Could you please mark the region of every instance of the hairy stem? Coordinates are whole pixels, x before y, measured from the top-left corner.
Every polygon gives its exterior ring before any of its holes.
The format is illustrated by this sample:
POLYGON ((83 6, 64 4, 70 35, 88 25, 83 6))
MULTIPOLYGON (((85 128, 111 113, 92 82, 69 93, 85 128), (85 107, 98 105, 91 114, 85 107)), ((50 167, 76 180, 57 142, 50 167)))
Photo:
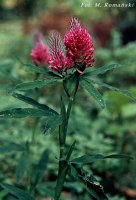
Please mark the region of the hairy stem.
POLYGON ((56 187, 54 200, 59 200, 60 198, 63 187, 66 177, 69 167, 69 161, 72 153, 74 149, 75 143, 75 142, 72 144, 66 156, 64 157, 65 144, 66 140, 68 125, 71 111, 74 100, 78 89, 79 83, 79 76, 78 72, 75 72, 75 74, 67 79, 63 81, 63 84, 64 90, 66 93, 69 101, 68 102, 67 110, 65 110, 65 105, 63 101, 61 103, 61 112, 63 119, 63 121, 59 128, 59 138, 60 148, 59 167, 58 174, 57 183, 56 187))
MULTIPOLYGON (((72 153, 72 151, 71 147, 66 158, 66 160, 63 160, 65 145, 65 141, 66 137, 63 141, 63 142, 60 141, 60 153, 59 166, 57 182, 55 194, 54 200, 59 200, 60 198, 60 197, 63 187, 65 181, 69 166, 69 160, 72 153)), ((67 133, 64 133, 66 131, 67 132, 68 124, 71 110, 74 99, 75 98, 69 98, 68 109, 67 107, 66 118, 66 125, 65 123, 66 127, 65 126, 66 130, 63 130, 60 126, 59 131, 59 140, 60 140, 60 136, 61 134, 65 135, 67 133), (60 131, 63 131, 63 134, 62 132, 60 131)))
POLYGON ((75 145, 75 140, 72 145, 70 147, 65 160, 63 160, 63 159, 59 161, 59 171, 58 176, 56 189, 55 193, 55 197, 54 200, 59 200, 63 187, 66 177, 69 167, 69 160, 74 149, 75 145))

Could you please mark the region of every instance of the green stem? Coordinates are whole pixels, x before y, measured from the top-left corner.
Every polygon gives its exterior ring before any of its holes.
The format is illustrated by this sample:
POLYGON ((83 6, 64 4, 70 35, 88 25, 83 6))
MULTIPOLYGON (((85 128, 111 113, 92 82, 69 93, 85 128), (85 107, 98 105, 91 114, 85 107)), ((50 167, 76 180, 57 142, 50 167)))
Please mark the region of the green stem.
POLYGON ((68 79, 64 80, 63 83, 64 90, 66 93, 69 99, 67 109, 65 112, 65 104, 63 104, 63 100, 61 104, 61 109, 63 120, 63 122, 61 126, 60 124, 59 131, 59 135, 60 151, 59 166, 57 182, 56 187, 54 200, 59 200, 60 198, 63 187, 66 177, 69 167, 69 161, 72 153, 74 149, 75 143, 75 142, 72 144, 67 154, 66 158, 64 158, 64 154, 65 146, 66 139, 68 126, 71 110, 78 88, 79 82, 79 75, 77 71, 73 76, 68 79), (68 91, 71 90, 70 92, 68 91))
POLYGON ((61 140, 62 133, 65 137, 67 136, 65 136, 67 131, 69 119, 74 98, 69 98, 69 101, 66 114, 66 123, 64 128, 62 129, 61 126, 60 125, 59 132, 60 149, 60 155, 59 166, 57 182, 55 194, 54 200, 59 200, 60 198, 60 197, 63 187, 65 181, 69 166, 69 160, 73 150, 73 148, 70 148, 70 149, 67 155, 66 160, 63 160, 64 155, 65 143, 66 138, 65 138, 62 143, 61 140), (63 130, 65 127, 66 129, 66 133, 65 130, 63 130), (63 133, 62 132, 60 131, 63 131, 63 133))
POLYGON ((60 198, 60 197, 63 187, 66 177, 69 166, 67 162, 63 161, 59 161, 59 169, 57 182, 55 194, 54 200, 59 200, 60 198))
POLYGON ((73 98, 69 98, 68 109, 67 107, 66 118, 66 122, 65 126, 60 126, 59 129, 59 135, 60 149, 60 158, 62 158, 64 153, 65 145, 66 136, 67 132, 68 124, 71 110, 74 98, 73 100, 73 98))
POLYGON ((69 160, 74 149, 75 145, 75 141, 74 141, 69 150, 65 160, 63 160, 63 159, 59 161, 59 170, 57 182, 55 194, 55 196, 54 200, 59 200, 63 187, 66 177, 69 167, 69 160))

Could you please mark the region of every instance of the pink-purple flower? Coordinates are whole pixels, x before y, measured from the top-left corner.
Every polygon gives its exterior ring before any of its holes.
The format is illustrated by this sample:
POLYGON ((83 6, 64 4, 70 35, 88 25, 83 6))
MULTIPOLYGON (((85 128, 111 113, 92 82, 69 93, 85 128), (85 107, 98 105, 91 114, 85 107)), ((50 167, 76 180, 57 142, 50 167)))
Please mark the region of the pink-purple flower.
POLYGON ((32 48, 31 56, 33 61, 35 65, 47 65, 49 62, 50 55, 49 54, 48 48, 44 43, 40 37, 35 43, 35 46, 33 50, 32 48))
POLYGON ((72 18, 70 25, 70 27, 64 38, 64 43, 66 47, 67 53, 67 58, 71 60, 76 65, 84 65, 87 67, 91 67, 93 64, 94 60, 93 55, 94 57, 94 48, 91 35, 90 35, 86 29, 82 27, 76 18, 72 18))
POLYGON ((52 34, 49 39, 49 51, 47 46, 43 43, 41 39, 39 39, 36 43, 35 48, 31 51, 31 56, 33 60, 36 65, 44 65, 49 64, 48 68, 49 68, 54 71, 56 71, 62 74, 62 73, 66 71, 70 68, 74 68, 80 73, 82 73, 86 67, 91 67, 93 66, 94 58, 94 48, 92 38, 88 31, 85 28, 84 29, 76 18, 72 18, 69 29, 65 35, 63 41, 59 33, 57 32, 52 33, 52 34))
POLYGON ((62 71, 60 72, 66 71, 67 67, 68 67, 67 64, 67 60, 66 56, 64 52, 64 45, 61 38, 60 34, 57 32, 53 32, 50 38, 49 39, 49 49, 50 51, 49 68, 55 71, 62 71))

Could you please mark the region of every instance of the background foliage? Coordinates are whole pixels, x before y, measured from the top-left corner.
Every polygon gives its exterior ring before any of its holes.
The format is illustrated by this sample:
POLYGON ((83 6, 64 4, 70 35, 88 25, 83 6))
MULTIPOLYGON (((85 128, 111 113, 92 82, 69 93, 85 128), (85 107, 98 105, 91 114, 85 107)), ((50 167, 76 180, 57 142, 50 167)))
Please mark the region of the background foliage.
MULTIPOLYGON (((37 1, 31 0, 22 0, 18 1, 14 0, 1 0, 0 3, 0 96, 0 110, 3 110, 15 107, 27 107, 27 105, 9 95, 7 91, 19 83, 35 79, 35 73, 23 67, 20 61, 27 63, 31 62, 29 53, 33 45, 32 36, 37 29, 41 31, 47 37, 50 31, 54 29, 60 30, 63 36, 64 32, 71 16, 77 15, 88 28, 93 35, 95 46, 95 68, 99 67, 105 64, 116 63, 121 64, 121 67, 105 74, 100 76, 101 80, 105 82, 123 89, 127 88, 131 92, 136 96, 136 79, 135 75, 136 67, 135 63, 136 45, 135 39, 136 31, 135 19, 136 15, 135 8, 103 8, 81 7, 81 1, 60 1, 52 0, 48 1, 41 0, 37 1)), ((136 115, 136 104, 120 94, 99 88, 103 94, 107 104, 106 109, 101 110, 89 96, 80 88, 76 101, 77 102, 72 112, 72 116, 70 121, 68 143, 72 143, 76 138, 78 147, 75 152, 76 155, 96 153, 106 154, 115 153, 132 154, 135 158, 136 134, 136 127, 135 123, 136 115)), ((45 149, 49 149, 49 161, 47 169, 44 172, 44 177, 41 182, 37 185, 36 194, 39 200, 42 195, 42 200, 47 199, 46 196, 49 191, 44 185, 56 180, 57 168, 57 159, 55 160, 58 151, 57 142, 57 128, 52 135, 42 135, 43 129, 42 123, 35 127, 35 119, 30 117, 22 119, 0 119, 0 181, 18 184, 22 189, 29 180, 27 174, 30 169, 27 161, 32 162, 33 167, 37 165, 45 149), (27 141, 31 141, 32 137, 32 131, 35 131, 35 143, 32 144, 31 149, 28 154, 27 141), (22 171, 24 169, 28 170, 22 171)), ((136 161, 120 160, 112 160, 108 159, 94 164, 85 168, 97 177, 105 187, 110 200, 132 200, 136 198, 136 161)), ((46 103, 57 110, 59 106, 59 93, 62 91, 60 85, 50 86, 34 91, 30 91, 29 95, 35 98, 40 95, 39 102, 46 103)), ((90 199, 81 185, 71 181, 69 176, 70 184, 65 186, 63 195, 65 199, 83 199, 87 200, 90 199)), ((0 188, 0 200, 16 199, 0 188)), ((48 160, 46 155, 46 164, 48 160)))

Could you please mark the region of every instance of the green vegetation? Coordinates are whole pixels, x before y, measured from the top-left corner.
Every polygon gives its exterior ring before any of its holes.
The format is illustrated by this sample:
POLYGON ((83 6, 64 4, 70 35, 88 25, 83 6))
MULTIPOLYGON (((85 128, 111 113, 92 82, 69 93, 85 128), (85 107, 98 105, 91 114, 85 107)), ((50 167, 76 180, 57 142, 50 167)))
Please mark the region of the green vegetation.
MULTIPOLYGON (((136 134, 136 103, 129 99, 130 93, 125 93, 127 89, 134 96, 136 96, 136 78, 135 74, 136 70, 135 60, 136 50, 136 41, 131 41, 127 44, 123 45, 123 36, 122 27, 127 26, 131 22, 134 27, 134 18, 135 14, 133 10, 128 9, 128 13, 123 20, 119 22, 119 26, 113 25, 111 29, 111 34, 110 38, 104 46, 99 45, 98 36, 94 34, 95 48, 95 68, 116 63, 120 65, 120 67, 107 72, 93 79, 97 82, 96 87, 103 94, 103 98, 106 102, 106 109, 101 109, 87 93, 83 92, 83 88, 81 87, 76 97, 77 103, 72 111, 69 126, 69 134, 66 143, 71 144, 76 139, 76 149, 71 158, 79 157, 86 154, 97 154, 108 155, 117 153, 131 155, 135 158, 136 134), (115 88, 105 85, 105 88, 100 81, 105 83, 122 89, 122 92, 118 93, 115 88), (124 92, 126 96, 122 95, 124 92)), ((35 192, 37 200, 43 200, 52 195, 51 188, 54 186, 57 175, 58 153, 58 129, 52 129, 53 135, 48 131, 44 134, 45 129, 44 125, 50 123, 45 117, 42 121, 38 123, 31 117, 11 119, 0 118, 0 200, 15 200, 13 189, 9 187, 8 191, 2 189, 3 182, 17 186, 21 189, 27 189, 25 187, 29 181, 38 182, 35 192), (31 165, 35 170, 31 172, 33 181, 28 176, 31 165), (28 141, 32 143, 31 148, 29 150, 28 141), (45 166, 40 166, 42 160, 44 160, 45 166), (38 171, 38 166, 45 170, 38 171)), ((28 65, 23 66, 22 63, 31 63, 29 54, 33 45, 32 36, 30 32, 26 34, 22 33, 22 25, 25 20, 22 16, 16 16, 11 12, 3 11, 4 21, 0 20, 0 111, 20 107, 28 108, 28 104, 12 96, 16 95, 10 92, 17 85, 16 91, 23 87, 27 87, 27 85, 21 85, 21 82, 35 81, 35 71, 28 65), (12 16, 12 23, 8 16, 12 16)), ((136 198, 136 160, 120 159, 104 159, 94 163, 90 166, 85 166, 83 170, 91 172, 88 176, 95 175, 96 179, 96 185, 99 180, 104 187, 109 200, 132 200, 136 198)), ((116 9, 110 13, 107 9, 104 13, 104 9, 99 10, 95 8, 90 12, 90 8, 82 8, 76 4, 80 1, 68 1, 65 6, 62 2, 61 6, 72 10, 69 16, 76 15, 82 19, 89 27, 91 23, 96 22, 100 20, 104 21, 106 16, 110 18, 118 19, 119 15, 124 16, 123 11, 116 9)), ((39 82, 36 85, 43 84, 43 87, 36 90, 25 90, 25 95, 35 99, 39 98, 40 105, 45 104, 58 111, 60 102, 59 95, 62 91, 60 83, 47 85, 39 82)), ((69 200, 74 199, 83 200, 89 200, 90 198, 83 185, 74 181, 71 176, 68 176, 68 183, 65 184, 64 191, 62 198, 69 200)), ((40 1, 39 7, 34 5, 30 16, 27 17, 33 25, 40 11, 45 9, 45 11, 52 12, 51 8, 56 8, 57 0, 47 1, 45 8, 41 6, 45 5, 44 1, 40 1)), ((3 10, 3 3, 0 7, 3 10)), ((40 116, 39 112, 35 117, 40 116)), ((19 199, 25 199, 25 196, 19 199)), ((45 76, 41 74, 41 77, 45 76)))

